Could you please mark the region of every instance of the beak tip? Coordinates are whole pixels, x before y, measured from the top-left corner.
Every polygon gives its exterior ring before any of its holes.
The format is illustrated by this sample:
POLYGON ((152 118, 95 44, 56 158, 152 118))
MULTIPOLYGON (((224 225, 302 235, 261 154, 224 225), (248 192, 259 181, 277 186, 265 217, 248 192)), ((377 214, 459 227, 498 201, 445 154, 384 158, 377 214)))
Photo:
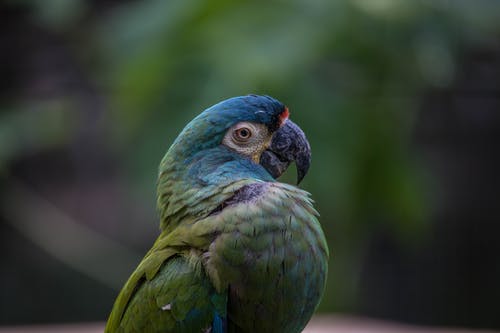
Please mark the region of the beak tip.
POLYGON ((309 158, 305 161, 296 161, 297 173, 297 185, 299 185, 302 181, 308 172, 309 167, 310 163, 310 158, 309 158))

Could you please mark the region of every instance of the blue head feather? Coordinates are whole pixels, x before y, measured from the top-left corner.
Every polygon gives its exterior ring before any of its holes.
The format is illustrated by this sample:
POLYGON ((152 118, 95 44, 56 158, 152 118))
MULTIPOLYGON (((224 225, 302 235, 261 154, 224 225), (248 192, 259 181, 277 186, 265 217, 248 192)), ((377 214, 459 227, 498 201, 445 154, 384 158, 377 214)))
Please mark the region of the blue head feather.
POLYGON ((285 107, 282 103, 268 96, 250 95, 231 98, 214 105, 204 111, 192 120, 184 129, 180 134, 172 146, 176 151, 179 156, 189 157, 200 151, 213 148, 219 145, 226 131, 232 126, 239 122, 246 121, 260 123, 267 125, 271 130, 275 130, 278 126, 279 116, 283 111, 285 107))
POLYGON ((200 114, 194 121, 200 118, 204 118, 214 126, 214 129, 221 129, 224 131, 236 123, 242 121, 247 121, 265 124, 273 130, 277 128, 279 115, 284 111, 285 107, 282 103, 271 97, 267 96, 250 95, 231 98, 221 102, 209 108, 200 114))
POLYGON ((285 110, 285 106, 280 102, 269 96, 248 95, 227 99, 207 109, 191 121, 183 130, 174 142, 163 160, 160 171, 173 163, 178 165, 177 172, 187 171, 187 180, 193 180, 204 185, 221 179, 213 179, 222 173, 225 178, 236 176, 246 176, 241 173, 248 173, 255 177, 269 181, 274 180, 264 168, 221 145, 222 140, 227 130, 238 122, 247 121, 265 124, 272 132, 279 127, 279 115, 285 110))

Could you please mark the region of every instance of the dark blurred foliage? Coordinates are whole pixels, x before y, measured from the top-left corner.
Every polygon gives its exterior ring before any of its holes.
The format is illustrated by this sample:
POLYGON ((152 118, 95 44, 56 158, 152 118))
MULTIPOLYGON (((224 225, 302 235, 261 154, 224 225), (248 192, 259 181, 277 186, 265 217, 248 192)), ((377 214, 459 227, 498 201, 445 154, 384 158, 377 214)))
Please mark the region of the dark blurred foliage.
POLYGON ((158 234, 158 221, 155 209, 155 182, 158 162, 183 125, 203 109, 223 99, 249 93, 270 94, 290 106, 292 118, 305 130, 313 149, 313 165, 302 186, 313 193, 332 252, 327 291, 319 310, 362 314, 417 323, 499 328, 500 270, 499 156, 500 128, 500 2, 493 0, 450 0, 256 1, 252 2, 212 1, 160 1, 11 0, 0 3, 0 257, 0 324, 14 323, 105 320, 117 291, 158 234))

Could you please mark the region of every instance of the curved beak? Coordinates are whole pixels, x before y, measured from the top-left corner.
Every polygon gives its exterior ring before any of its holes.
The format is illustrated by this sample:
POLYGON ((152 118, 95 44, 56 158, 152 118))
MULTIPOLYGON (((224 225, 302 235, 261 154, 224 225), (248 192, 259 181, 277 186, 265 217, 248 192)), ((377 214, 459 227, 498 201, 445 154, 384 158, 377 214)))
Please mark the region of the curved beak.
POLYGON ((296 162, 297 172, 297 184, 301 183, 309 168, 311 160, 311 151, 309 143, 306 138, 304 132, 292 121, 287 119, 283 125, 275 132, 271 141, 269 148, 262 153, 260 160, 260 164, 275 178, 280 177, 292 162, 296 162))

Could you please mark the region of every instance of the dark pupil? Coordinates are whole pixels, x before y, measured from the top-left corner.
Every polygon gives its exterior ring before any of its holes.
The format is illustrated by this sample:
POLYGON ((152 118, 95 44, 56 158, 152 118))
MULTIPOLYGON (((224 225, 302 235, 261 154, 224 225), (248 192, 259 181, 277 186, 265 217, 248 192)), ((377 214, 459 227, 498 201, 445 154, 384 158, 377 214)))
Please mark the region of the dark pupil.
POLYGON ((241 129, 239 133, 242 138, 247 138, 249 135, 249 131, 246 129, 241 129))

